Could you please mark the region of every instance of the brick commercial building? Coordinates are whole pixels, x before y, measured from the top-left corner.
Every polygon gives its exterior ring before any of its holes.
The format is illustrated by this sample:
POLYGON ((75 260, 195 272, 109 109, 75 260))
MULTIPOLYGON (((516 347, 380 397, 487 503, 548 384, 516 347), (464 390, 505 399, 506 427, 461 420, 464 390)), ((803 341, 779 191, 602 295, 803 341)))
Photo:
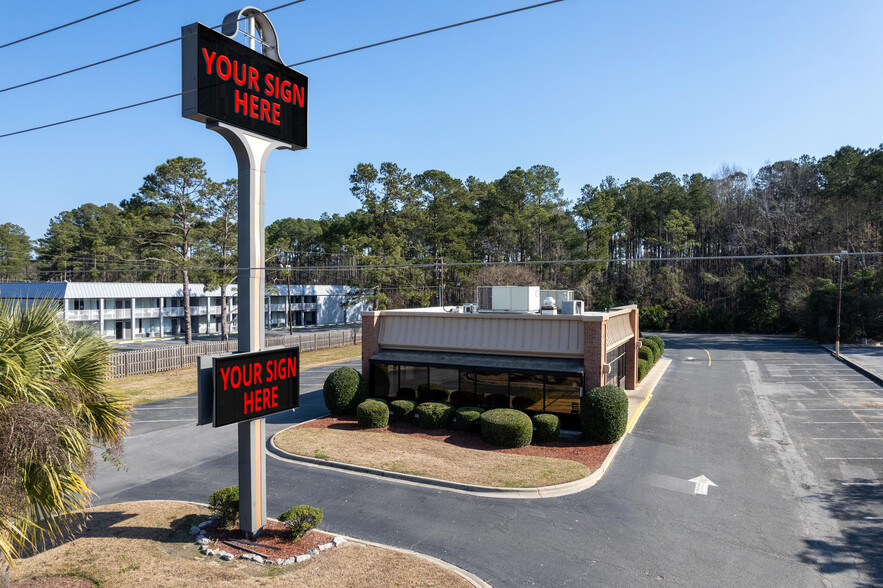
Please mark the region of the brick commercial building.
POLYGON ((484 408, 512 407, 532 414, 546 412, 559 415, 565 425, 577 424, 581 397, 585 390, 608 383, 632 390, 637 386, 638 312, 637 306, 625 306, 602 312, 576 312, 572 314, 542 314, 538 312, 464 312, 460 309, 438 308, 362 312, 362 369, 369 381, 369 396, 388 399, 405 398, 421 401, 446 401, 458 406, 478 406, 484 408))

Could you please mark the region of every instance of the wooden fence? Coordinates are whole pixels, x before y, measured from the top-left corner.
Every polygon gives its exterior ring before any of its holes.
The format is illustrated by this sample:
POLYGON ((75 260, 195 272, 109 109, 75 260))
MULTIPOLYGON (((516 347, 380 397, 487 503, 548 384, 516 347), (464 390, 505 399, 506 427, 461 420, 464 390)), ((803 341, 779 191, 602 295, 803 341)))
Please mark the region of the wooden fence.
MULTIPOLYGON (((238 351, 238 342, 235 337, 227 341, 207 342, 115 353, 111 355, 111 377, 116 378, 162 372, 195 365, 199 356, 238 351)), ((361 327, 353 327, 344 329, 301 333, 292 335, 266 335, 266 347, 279 346, 290 347, 299 346, 301 352, 327 349, 361 343, 361 327)))

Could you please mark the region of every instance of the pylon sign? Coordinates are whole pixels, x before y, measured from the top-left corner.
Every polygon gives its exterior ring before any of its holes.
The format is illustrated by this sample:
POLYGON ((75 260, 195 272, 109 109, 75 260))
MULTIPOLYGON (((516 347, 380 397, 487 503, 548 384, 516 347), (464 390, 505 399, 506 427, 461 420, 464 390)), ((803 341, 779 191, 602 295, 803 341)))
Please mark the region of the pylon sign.
POLYGON ((217 427, 240 422, 299 407, 299 347, 213 357, 214 387, 213 425, 217 427))
POLYGON ((308 77, 199 23, 183 27, 182 50, 182 116, 201 122, 221 121, 252 132, 264 137, 288 143, 294 149, 307 148, 308 77))

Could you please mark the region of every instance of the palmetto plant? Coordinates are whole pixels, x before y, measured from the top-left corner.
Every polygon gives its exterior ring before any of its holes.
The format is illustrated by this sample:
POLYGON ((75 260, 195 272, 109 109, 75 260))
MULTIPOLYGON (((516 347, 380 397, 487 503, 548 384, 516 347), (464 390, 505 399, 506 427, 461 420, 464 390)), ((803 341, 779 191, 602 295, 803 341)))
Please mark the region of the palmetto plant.
POLYGON ((110 349, 95 330, 71 328, 60 316, 54 302, 10 303, 0 303, 0 554, 0 585, 4 584, 11 564, 22 548, 38 540, 51 540, 63 534, 73 515, 81 512, 89 505, 92 493, 85 480, 93 465, 93 448, 102 447, 105 456, 115 460, 128 427, 129 406, 121 397, 106 388, 110 349))

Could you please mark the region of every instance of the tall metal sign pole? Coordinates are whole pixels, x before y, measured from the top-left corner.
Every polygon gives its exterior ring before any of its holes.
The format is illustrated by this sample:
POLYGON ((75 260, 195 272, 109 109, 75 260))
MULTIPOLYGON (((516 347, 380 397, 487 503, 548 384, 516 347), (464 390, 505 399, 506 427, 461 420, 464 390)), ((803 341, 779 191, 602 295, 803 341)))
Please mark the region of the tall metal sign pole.
MULTIPOLYGON (((255 7, 247 7, 226 15, 220 34, 200 24, 189 25, 182 28, 182 77, 183 83, 182 112, 185 117, 204 122, 207 128, 221 134, 233 148, 238 168, 238 243, 239 353, 260 351, 264 344, 265 239, 264 234, 265 170, 268 157, 276 149, 302 149, 307 147, 307 77, 283 65, 279 52, 276 32, 268 18, 255 7), (246 34, 249 48, 232 40, 239 33, 246 34), (247 22, 247 31, 239 31, 238 22, 247 22), (262 53, 255 51, 257 43, 261 43, 262 53)), ((252 538, 266 524, 266 475, 265 418, 253 418, 238 423, 240 528, 252 538)))

